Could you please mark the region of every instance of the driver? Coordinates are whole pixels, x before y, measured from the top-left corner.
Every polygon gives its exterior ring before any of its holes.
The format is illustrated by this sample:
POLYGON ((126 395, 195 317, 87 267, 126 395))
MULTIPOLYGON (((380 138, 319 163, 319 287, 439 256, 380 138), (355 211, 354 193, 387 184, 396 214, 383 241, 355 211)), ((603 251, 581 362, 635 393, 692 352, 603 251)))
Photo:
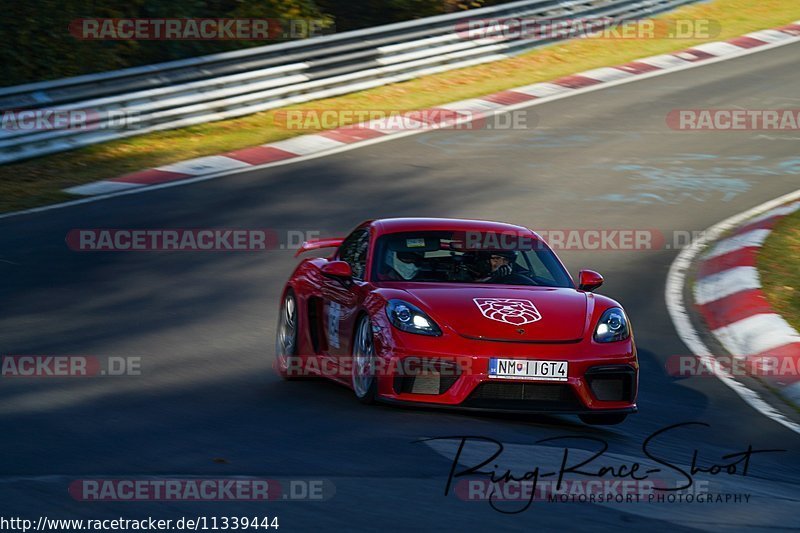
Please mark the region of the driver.
POLYGON ((509 277, 514 273, 512 265, 516 262, 517 251, 492 251, 488 260, 489 262, 490 272, 488 276, 475 280, 481 282, 502 283, 504 279, 509 277))

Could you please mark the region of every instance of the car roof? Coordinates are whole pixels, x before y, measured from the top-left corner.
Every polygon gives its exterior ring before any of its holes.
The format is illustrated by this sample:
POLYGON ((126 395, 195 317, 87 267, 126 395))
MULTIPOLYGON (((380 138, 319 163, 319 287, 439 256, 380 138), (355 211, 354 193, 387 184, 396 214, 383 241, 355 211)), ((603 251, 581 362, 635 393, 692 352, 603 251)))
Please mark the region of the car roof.
POLYGON ((499 232, 531 233, 539 237, 531 230, 522 226, 499 222, 469 219, 408 217, 410 218, 391 218, 374 220, 370 223, 378 235, 402 232, 451 230, 456 231, 499 232))

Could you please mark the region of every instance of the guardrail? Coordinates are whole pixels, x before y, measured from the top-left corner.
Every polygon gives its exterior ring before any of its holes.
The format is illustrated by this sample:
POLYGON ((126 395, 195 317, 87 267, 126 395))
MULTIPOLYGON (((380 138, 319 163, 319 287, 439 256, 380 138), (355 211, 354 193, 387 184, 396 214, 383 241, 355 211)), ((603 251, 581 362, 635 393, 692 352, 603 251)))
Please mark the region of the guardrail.
POLYGON ((358 91, 444 71, 495 61, 571 36, 569 29, 557 35, 508 31, 514 20, 524 17, 546 19, 578 19, 596 24, 597 30, 627 19, 640 18, 698 0, 523 0, 507 4, 327 36, 159 64, 0 89, 0 110, 52 109, 89 112, 84 128, 0 129, 0 164, 41 156, 126 137, 238 117, 288 105, 358 91), (469 20, 488 19, 503 21, 482 31, 464 31, 469 20), (115 128, 120 116, 136 116, 138 128, 115 128))

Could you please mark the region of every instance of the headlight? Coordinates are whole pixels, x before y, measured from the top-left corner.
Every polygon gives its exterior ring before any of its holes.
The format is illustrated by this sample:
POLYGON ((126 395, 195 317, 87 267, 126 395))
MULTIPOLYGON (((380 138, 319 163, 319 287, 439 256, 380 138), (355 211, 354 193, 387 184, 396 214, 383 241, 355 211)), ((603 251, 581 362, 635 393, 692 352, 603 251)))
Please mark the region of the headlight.
POLYGON ((433 336, 439 336, 442 334, 440 329, 433 320, 428 317, 425 313, 415 306, 402 300, 393 299, 388 301, 386 308, 387 315, 393 325, 399 329, 411 333, 433 336))
POLYGON ((611 308, 604 312, 597 324, 594 335, 594 340, 601 343, 619 341, 629 338, 630 334, 630 330, 627 318, 624 312, 621 308, 611 308))

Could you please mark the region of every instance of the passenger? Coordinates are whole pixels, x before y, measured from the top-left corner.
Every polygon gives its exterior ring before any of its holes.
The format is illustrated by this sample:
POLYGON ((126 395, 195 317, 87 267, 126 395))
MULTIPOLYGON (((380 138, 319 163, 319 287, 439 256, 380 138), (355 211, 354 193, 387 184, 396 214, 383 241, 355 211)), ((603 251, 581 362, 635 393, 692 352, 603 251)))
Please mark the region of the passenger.
POLYGON ((405 252, 399 251, 397 252, 389 252, 386 256, 386 263, 388 267, 384 275, 385 279, 396 281, 408 281, 413 280, 420 270, 420 264, 425 256, 417 252, 405 252))

